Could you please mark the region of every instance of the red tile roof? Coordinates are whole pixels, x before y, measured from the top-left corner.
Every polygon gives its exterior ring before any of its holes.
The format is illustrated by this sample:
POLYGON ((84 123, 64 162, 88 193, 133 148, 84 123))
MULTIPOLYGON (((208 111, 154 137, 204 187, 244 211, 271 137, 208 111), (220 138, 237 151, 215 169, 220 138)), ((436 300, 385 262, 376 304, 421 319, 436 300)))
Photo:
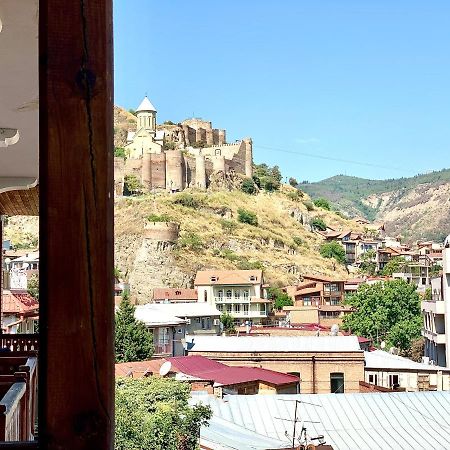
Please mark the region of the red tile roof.
MULTIPOLYGON (((166 359, 162 358, 153 359, 145 361, 121 363, 115 364, 115 376, 118 377, 122 376, 126 377, 139 378, 155 374, 159 374, 160 368, 165 361, 166 363, 166 359)), ((174 373, 178 372, 177 368, 172 368, 170 372, 174 373)))
POLYGON ((194 285, 254 285, 262 282, 262 270, 207 270, 203 271, 198 271, 195 280, 194 285))
POLYGON ((202 356, 194 356, 174 357, 166 358, 171 362, 173 367, 177 368, 180 372, 200 379, 213 381, 222 385, 230 385, 243 383, 253 381, 260 381, 275 385, 281 385, 299 382, 298 377, 266 369, 251 367, 228 366, 224 364, 214 361, 202 356))
POLYGON ((171 300, 197 300, 197 291, 194 289, 170 288, 155 288, 153 294, 153 299, 156 300, 166 300, 164 299, 171 300))
POLYGON ((25 291, 12 291, 4 290, 2 299, 2 312, 6 314, 33 314, 37 313, 39 309, 39 305, 38 301, 25 291))

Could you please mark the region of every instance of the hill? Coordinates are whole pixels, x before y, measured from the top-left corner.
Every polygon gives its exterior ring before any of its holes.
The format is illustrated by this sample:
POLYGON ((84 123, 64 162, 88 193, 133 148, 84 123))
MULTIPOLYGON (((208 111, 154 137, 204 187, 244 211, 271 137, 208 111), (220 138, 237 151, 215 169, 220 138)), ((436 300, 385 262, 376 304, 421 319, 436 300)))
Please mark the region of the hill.
POLYGON ((326 198, 338 209, 351 217, 362 216, 370 220, 380 220, 385 222, 388 234, 395 235, 401 235, 407 240, 429 239, 442 240, 449 233, 450 205, 450 168, 439 171, 417 175, 413 177, 384 180, 373 180, 341 175, 335 176, 316 183, 303 183, 298 186, 313 198, 326 198))
POLYGON ((315 217, 321 217, 328 224, 340 229, 348 228, 361 229, 359 225, 344 219, 332 212, 316 208, 312 212, 306 196, 304 201, 293 201, 288 194, 294 190, 284 186, 282 192, 269 193, 263 192, 256 195, 249 195, 240 191, 190 192, 175 194, 160 193, 153 195, 117 199, 115 207, 115 251, 117 268, 128 277, 133 288, 133 293, 140 302, 148 299, 154 287, 192 287, 196 270, 210 268, 231 269, 263 268, 266 279, 270 284, 283 285, 296 282, 302 274, 320 274, 346 277, 347 273, 344 267, 320 256, 319 249, 322 239, 310 229, 309 222, 315 217), (144 225, 151 214, 165 220, 169 219, 180 224, 180 236, 176 245, 144 239, 144 225), (258 220, 258 227, 237 222, 239 208, 256 213, 258 220), (193 205, 185 207, 182 203, 193 205))

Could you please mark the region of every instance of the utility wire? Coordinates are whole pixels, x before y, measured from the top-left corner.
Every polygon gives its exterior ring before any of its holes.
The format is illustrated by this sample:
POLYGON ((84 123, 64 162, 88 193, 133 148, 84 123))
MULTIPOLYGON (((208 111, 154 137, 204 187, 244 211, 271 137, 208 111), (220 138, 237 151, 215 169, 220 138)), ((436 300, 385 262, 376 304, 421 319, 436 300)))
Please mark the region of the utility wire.
POLYGON ((254 148, 258 148, 268 150, 303 156, 319 159, 345 163, 364 166, 369 167, 385 169, 398 171, 403 173, 407 173, 402 169, 397 167, 380 165, 372 163, 368 163, 359 161, 332 157, 323 155, 314 154, 285 149, 258 145, 254 145, 254 148))

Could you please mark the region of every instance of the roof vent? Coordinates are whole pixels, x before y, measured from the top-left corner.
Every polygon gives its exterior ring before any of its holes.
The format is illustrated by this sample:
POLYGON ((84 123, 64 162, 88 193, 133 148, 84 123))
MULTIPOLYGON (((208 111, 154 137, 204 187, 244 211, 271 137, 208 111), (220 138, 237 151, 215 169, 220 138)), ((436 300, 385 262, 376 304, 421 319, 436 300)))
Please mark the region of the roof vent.
POLYGON ((211 276, 210 279, 210 281, 214 282, 218 280, 218 277, 216 276, 211 276))
POLYGON ((256 281, 257 277, 253 275, 252 274, 249 278, 250 281, 256 281))
POLYGON ((175 295, 181 295, 181 291, 180 290, 176 290, 178 291, 175 291, 175 295))

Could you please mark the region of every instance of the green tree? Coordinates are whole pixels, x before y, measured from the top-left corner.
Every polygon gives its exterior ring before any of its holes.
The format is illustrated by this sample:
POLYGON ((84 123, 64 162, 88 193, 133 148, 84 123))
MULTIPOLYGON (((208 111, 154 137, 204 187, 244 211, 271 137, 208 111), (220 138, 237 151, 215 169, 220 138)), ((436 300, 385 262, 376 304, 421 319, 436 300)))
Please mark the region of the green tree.
POLYGON ((336 241, 330 241, 332 242, 327 242, 321 245, 320 249, 320 253, 322 257, 327 258, 332 258, 339 262, 339 263, 344 264, 346 259, 345 249, 336 241))
POLYGON ((419 338, 422 324, 420 301, 415 285, 409 284, 403 280, 390 280, 385 282, 381 282, 370 285, 366 284, 361 285, 356 293, 349 295, 345 302, 356 310, 343 318, 343 328, 353 333, 370 338, 379 342, 384 341, 390 346, 394 346, 404 350, 409 349, 413 340, 419 338))
POLYGON ((238 210, 238 220, 239 222, 248 224, 254 226, 258 226, 258 219, 256 214, 247 210, 240 208, 238 210))
POLYGON ((114 152, 114 156, 119 158, 126 159, 126 153, 124 148, 120 147, 115 147, 114 152))
POLYGON ((116 381, 115 400, 115 450, 140 450, 144 449, 161 450, 197 450, 201 426, 207 425, 212 415, 211 409, 207 406, 200 404, 191 407, 188 403, 190 395, 190 388, 188 383, 183 383, 170 378, 145 377, 140 379, 126 378, 121 378, 116 381))
POLYGON ((133 195, 137 195, 141 194, 143 190, 143 186, 135 175, 125 175, 124 180, 124 195, 128 196, 133 195))
POLYGON ((289 180, 289 184, 293 187, 297 187, 299 183, 298 182, 296 179, 297 178, 290 177, 289 180))
POLYGON ((319 217, 314 217, 316 218, 313 218, 310 224, 313 228, 321 231, 326 231, 327 227, 323 219, 319 217))
POLYGON ((275 287, 272 287, 268 289, 268 297, 273 300, 274 304, 274 308, 279 311, 283 309, 284 306, 293 306, 293 301, 291 297, 285 292, 280 289, 275 287))
POLYGON ((313 201, 313 202, 316 207, 319 207, 326 210, 331 210, 331 207, 329 201, 324 198, 320 198, 313 201))
POLYGON ((115 318, 115 356, 116 362, 121 362, 140 361, 145 360, 151 357, 154 351, 152 335, 143 323, 134 318, 135 307, 130 302, 128 293, 123 293, 121 302, 115 318))
POLYGON ((229 333, 234 333, 235 329, 234 320, 232 316, 226 312, 223 312, 220 318, 220 320, 223 326, 224 331, 228 332, 229 333))
POLYGON ((251 195, 255 193, 257 189, 255 183, 252 178, 248 178, 244 179, 241 186, 241 190, 246 193, 251 195))
POLYGON ((269 192, 279 189, 282 178, 282 175, 280 171, 278 166, 269 167, 268 165, 263 163, 264 164, 254 165, 254 170, 253 179, 256 185, 260 188, 265 190, 269 192))
POLYGON ((431 287, 427 287, 423 295, 423 300, 427 301, 431 301, 432 299, 432 289, 431 287))
POLYGON ((27 286, 27 290, 28 294, 29 294, 38 301, 39 301, 39 276, 37 273, 32 275, 28 281, 27 286))
POLYGON ((362 272, 370 276, 374 276, 376 273, 376 258, 377 254, 375 250, 371 249, 369 250, 368 250, 363 254, 361 258, 362 260, 359 267, 362 272))
POLYGON ((400 256, 392 258, 388 261, 388 262, 384 267, 382 271, 382 275, 387 276, 392 276, 392 274, 397 272, 401 272, 409 267, 408 263, 404 257, 400 256))

